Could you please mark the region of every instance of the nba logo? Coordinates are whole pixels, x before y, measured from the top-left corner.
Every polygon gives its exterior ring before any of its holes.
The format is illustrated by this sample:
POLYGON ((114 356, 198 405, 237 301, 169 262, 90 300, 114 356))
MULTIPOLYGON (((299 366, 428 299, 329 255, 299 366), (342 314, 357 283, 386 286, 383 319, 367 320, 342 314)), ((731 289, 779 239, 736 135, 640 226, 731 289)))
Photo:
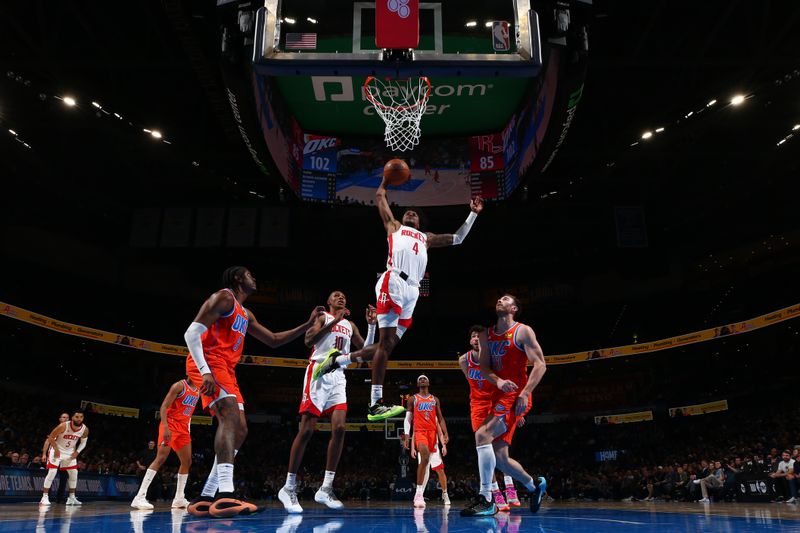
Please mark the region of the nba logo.
POLYGON ((494 21, 492 27, 493 50, 498 51, 510 51, 509 23, 505 21, 494 21))

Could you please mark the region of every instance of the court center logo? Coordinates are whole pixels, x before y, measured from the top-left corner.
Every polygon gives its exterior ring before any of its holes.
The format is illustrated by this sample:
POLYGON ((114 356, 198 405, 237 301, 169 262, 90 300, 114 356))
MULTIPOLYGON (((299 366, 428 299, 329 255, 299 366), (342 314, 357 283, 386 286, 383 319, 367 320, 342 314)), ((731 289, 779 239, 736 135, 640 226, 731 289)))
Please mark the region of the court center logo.
POLYGON ((408 4, 409 0, 387 0, 387 9, 391 12, 397 13, 402 19, 408 18, 410 14, 410 9, 407 4, 408 4))

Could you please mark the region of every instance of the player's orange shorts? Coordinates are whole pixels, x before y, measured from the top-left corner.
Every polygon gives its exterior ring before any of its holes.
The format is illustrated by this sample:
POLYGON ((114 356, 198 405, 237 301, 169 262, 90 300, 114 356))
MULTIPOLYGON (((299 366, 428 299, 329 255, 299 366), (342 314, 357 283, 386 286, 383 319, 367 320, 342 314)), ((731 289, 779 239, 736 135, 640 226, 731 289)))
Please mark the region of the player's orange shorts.
POLYGON ((470 414, 473 433, 476 432, 483 423, 493 412, 492 408, 493 406, 491 397, 480 400, 471 400, 470 405, 470 414))
POLYGON ((159 432, 157 442, 158 446, 166 445, 176 452, 185 446, 191 444, 191 438, 187 427, 180 426, 169 421, 168 424, 171 434, 171 439, 167 442, 164 441, 163 429, 163 425, 159 423, 159 432))
MULTIPOLYGON (((215 393, 211 396, 201 394, 203 408, 211 408, 213 413, 213 406, 215 402, 224 397, 235 397, 236 401, 239 405, 239 408, 243 410, 244 400, 239 389, 235 373, 235 368, 231 367, 224 361, 216 357, 207 357, 206 361, 210 369, 216 384, 215 393)), ((202 385, 202 377, 194 362, 191 357, 187 357, 186 370, 193 383, 202 385)))
POLYGON ((421 431, 414 431, 414 440, 416 449, 419 450, 421 445, 425 445, 429 451, 429 452, 433 453, 437 448, 436 446, 437 442, 437 436, 436 431, 430 430, 425 430, 421 431))
POLYGON ((528 397, 528 404, 526 409, 519 417, 515 413, 515 406, 516 400, 519 395, 519 390, 506 393, 501 390, 497 389, 492 396, 493 412, 495 417, 499 418, 502 417, 507 428, 506 432, 495 438, 495 440, 501 439, 510 445, 517 426, 518 419, 525 416, 531 408, 532 400, 531 394, 528 397))

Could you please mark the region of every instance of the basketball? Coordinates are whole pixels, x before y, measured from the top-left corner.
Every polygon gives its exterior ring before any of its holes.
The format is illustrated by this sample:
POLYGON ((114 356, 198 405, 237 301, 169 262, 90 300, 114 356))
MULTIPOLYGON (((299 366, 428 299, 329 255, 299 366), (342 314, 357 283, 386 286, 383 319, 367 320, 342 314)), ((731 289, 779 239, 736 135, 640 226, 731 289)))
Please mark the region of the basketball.
POLYGON ((410 176, 410 170, 406 162, 401 159, 392 159, 385 164, 383 174, 385 180, 388 185, 398 186, 403 184, 409 180, 410 176))

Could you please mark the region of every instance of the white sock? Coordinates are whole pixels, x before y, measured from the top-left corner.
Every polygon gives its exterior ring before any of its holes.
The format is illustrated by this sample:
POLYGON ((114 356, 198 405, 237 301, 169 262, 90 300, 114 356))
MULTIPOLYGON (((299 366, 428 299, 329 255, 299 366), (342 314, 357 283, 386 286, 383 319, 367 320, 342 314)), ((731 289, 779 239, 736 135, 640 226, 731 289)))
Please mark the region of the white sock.
POLYGON ((294 490, 296 487, 296 480, 297 474, 293 473, 287 473, 287 477, 286 481, 285 486, 287 489, 294 490))
POLYGON ((499 486, 497 482, 496 481, 491 483, 491 490, 492 492, 499 491, 499 486))
POLYGON ((416 496, 422 496, 424 493, 424 486, 422 485, 416 485, 416 496))
POLYGON ((335 471, 327 471, 326 469, 323 483, 322 488, 332 488, 335 475, 335 471))
MULTIPOLYGON (((216 493, 218 488, 217 463, 217 458, 215 454, 214 462, 202 492, 201 496, 214 497, 216 493)), ((238 454, 238 449, 234 451, 234 457, 238 454)))
POLYGON ((487 444, 476 447, 478 457, 479 469, 481 485, 480 494, 484 496, 487 502, 491 502, 491 495, 492 475, 496 467, 496 460, 492 444, 487 444))
POLYGON ((536 488, 533 477, 531 477, 529 481, 522 484, 530 491, 534 491, 536 488))
POLYGON ((234 470, 234 465, 231 463, 219 463, 217 466, 217 474, 219 486, 218 487, 220 493, 230 493, 234 492, 233 474, 234 470))
POLYGON ((148 468, 145 474, 141 485, 138 494, 137 492, 137 497, 145 497, 148 489, 152 481, 157 473, 157 471, 148 468))
POLYGON ((504 482, 506 489, 513 489, 514 487, 513 480, 511 476, 505 475, 504 478, 504 482))
POLYGON ((205 497, 214 497, 218 487, 218 482, 217 469, 218 465, 216 455, 214 461, 203 489, 201 495, 205 497))
POLYGON ((175 499, 181 499, 185 498, 185 488, 188 478, 188 474, 182 474, 178 473, 177 476, 177 486, 176 490, 175 499))
POLYGON ((342 367, 347 367, 352 362, 350 356, 351 355, 341 355, 337 357, 335 361, 337 366, 342 367))
POLYGON ((371 405, 373 405, 382 399, 383 385, 371 385, 371 405))

